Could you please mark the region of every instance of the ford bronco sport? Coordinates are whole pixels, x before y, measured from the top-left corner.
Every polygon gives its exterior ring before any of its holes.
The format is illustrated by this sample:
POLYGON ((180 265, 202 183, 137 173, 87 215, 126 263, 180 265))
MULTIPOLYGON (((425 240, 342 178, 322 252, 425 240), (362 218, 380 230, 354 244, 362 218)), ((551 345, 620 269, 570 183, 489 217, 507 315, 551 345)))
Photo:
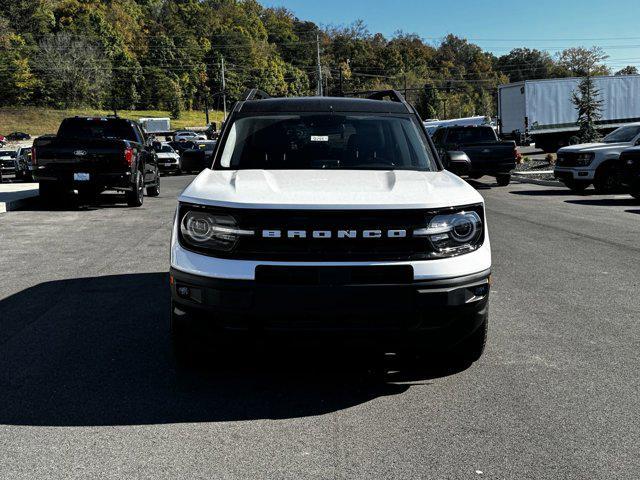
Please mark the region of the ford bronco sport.
MULTIPOLYGON (((487 333, 491 256, 482 197, 462 179, 445 169, 416 112, 397 91, 376 92, 367 98, 272 98, 253 89, 244 100, 237 103, 224 127, 210 168, 204 169, 180 195, 171 240, 171 330, 177 354, 187 354, 194 328, 204 325, 226 339, 230 334, 318 336, 331 335, 339 340, 372 339, 400 349, 445 350, 466 362, 476 361, 483 352, 487 333)), ((465 168, 451 162, 449 169, 465 168)))

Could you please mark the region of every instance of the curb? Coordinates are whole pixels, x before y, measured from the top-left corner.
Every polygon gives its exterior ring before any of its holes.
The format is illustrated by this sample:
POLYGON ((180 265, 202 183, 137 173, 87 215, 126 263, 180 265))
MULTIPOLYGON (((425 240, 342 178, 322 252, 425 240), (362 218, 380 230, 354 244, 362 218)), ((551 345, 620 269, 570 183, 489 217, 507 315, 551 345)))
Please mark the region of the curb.
POLYGON ((512 179, 520 183, 531 184, 554 187, 564 187, 565 185, 559 181, 543 180, 528 178, 522 176, 516 175, 512 175, 512 179))

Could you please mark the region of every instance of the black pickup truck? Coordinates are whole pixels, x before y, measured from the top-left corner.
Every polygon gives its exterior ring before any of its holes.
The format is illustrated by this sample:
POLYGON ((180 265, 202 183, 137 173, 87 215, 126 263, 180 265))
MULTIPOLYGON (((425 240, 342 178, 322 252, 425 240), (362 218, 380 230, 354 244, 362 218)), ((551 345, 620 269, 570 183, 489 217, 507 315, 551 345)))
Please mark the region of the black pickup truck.
POLYGON ((441 127, 433 134, 432 138, 446 167, 450 156, 463 151, 471 161, 471 169, 467 175, 472 178, 479 178, 486 175, 495 177, 499 186, 505 186, 509 184, 511 177, 511 171, 515 169, 516 163, 517 149, 514 141, 500 141, 492 127, 488 126, 449 126, 441 127))
POLYGON ((40 137, 35 140, 32 152, 33 176, 35 181, 39 182, 40 196, 46 198, 55 198, 71 190, 77 190, 82 197, 90 199, 105 190, 124 191, 126 201, 129 206, 142 206, 145 186, 148 196, 159 196, 160 182, 156 153, 136 122, 116 117, 101 117, 97 118, 73 117, 62 120, 57 135, 40 137))

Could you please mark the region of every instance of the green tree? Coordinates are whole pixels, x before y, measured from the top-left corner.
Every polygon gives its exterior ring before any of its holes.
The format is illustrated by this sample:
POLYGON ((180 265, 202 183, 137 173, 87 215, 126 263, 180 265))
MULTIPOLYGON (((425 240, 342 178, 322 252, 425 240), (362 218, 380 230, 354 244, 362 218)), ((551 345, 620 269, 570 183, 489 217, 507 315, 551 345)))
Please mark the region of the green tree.
POLYGON ((524 80, 552 78, 554 73, 555 65, 553 59, 547 52, 543 52, 536 49, 521 48, 517 48, 510 51, 509 53, 498 58, 496 64, 496 68, 509 78, 510 82, 519 82, 524 80))
POLYGON ((602 48, 595 46, 589 49, 582 47, 577 47, 566 49, 558 54, 558 66, 567 70, 574 76, 608 75, 612 72, 603 62, 609 58, 602 48))
POLYGON ((603 100, 599 98, 600 92, 595 85, 594 80, 592 76, 586 76, 580 83, 576 92, 572 93, 572 101, 578 113, 579 138, 582 143, 587 143, 599 141, 602 137, 596 128, 596 123, 601 117, 601 113, 603 100))
POLYGON ((637 67, 633 66, 626 66, 620 70, 615 73, 616 76, 631 75, 638 75, 639 72, 637 67))

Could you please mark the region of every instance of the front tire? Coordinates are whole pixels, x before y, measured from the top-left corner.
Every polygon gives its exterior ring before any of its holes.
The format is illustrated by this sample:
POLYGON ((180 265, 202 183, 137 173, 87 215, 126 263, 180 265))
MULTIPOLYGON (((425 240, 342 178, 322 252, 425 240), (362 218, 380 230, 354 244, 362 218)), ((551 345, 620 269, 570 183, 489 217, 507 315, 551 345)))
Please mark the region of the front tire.
POLYGON ((146 189, 147 196, 152 197, 156 197, 160 195, 160 178, 158 175, 156 185, 148 187, 146 189))
POLYGON ((511 174, 504 174, 500 175, 496 176, 497 185, 502 187, 504 186, 508 186, 510 182, 511 178, 511 174))
POLYGON ((617 192, 622 188, 619 180, 613 167, 609 165, 602 165, 596 172, 594 180, 594 189, 599 194, 608 194, 617 192))
POLYGON ((136 180, 136 185, 132 191, 125 192, 125 198, 126 202, 129 207, 139 207, 143 205, 144 197, 144 180, 142 171, 138 173, 136 180))

